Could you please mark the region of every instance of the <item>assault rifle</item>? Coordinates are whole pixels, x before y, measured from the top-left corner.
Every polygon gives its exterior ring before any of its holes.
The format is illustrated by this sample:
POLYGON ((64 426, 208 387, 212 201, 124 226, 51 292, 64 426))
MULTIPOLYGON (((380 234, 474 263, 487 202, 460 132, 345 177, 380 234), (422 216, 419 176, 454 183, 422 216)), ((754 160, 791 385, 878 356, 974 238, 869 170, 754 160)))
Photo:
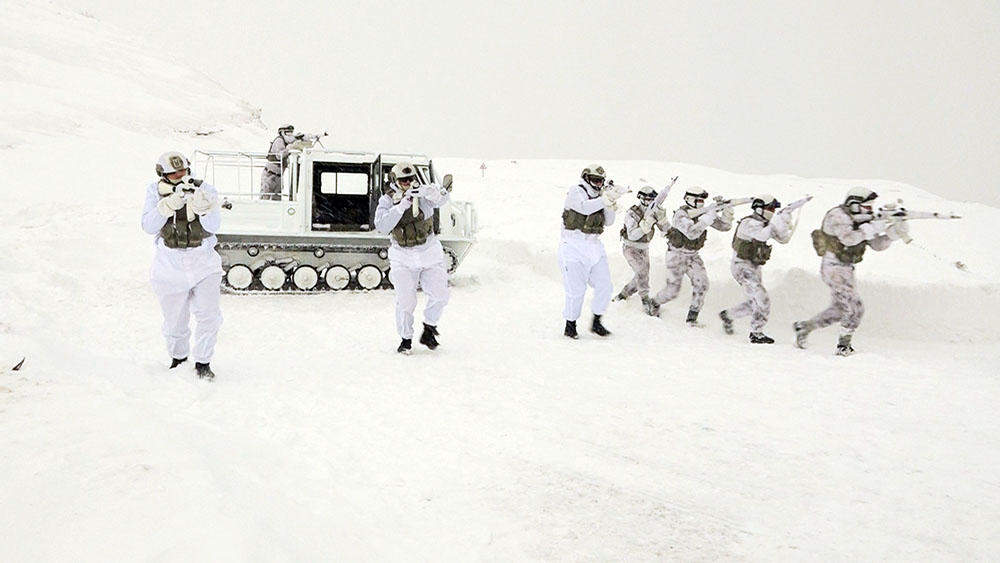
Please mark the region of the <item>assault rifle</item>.
POLYGON ((911 211, 901 206, 902 201, 900 200, 894 203, 888 203, 879 208, 875 215, 875 220, 883 221, 888 226, 895 226, 897 235, 904 243, 909 244, 913 240, 908 233, 908 229, 904 224, 905 221, 913 219, 961 219, 959 215, 951 213, 911 211))
MULTIPOLYGON (((453 176, 450 174, 445 174, 443 178, 441 187, 448 192, 451 192, 453 183, 453 176)), ((416 217, 419 212, 419 202, 420 194, 412 198, 411 208, 412 214, 416 217)), ((420 185, 419 187, 424 187, 424 185, 420 185)))
POLYGON ((678 179, 678 176, 673 176, 670 180, 669 184, 664 187, 654 200, 647 213, 650 213, 657 208, 662 206, 662 205, 670 191, 678 179))
POLYGON ((688 217, 694 219, 713 209, 721 210, 727 208, 751 203, 756 198, 735 198, 727 199, 720 196, 715 196, 712 203, 706 206, 699 208, 694 208, 687 210, 688 217))
POLYGON ((785 213, 790 213, 803 206, 811 200, 814 196, 808 195, 796 201, 794 201, 779 211, 785 213))
POLYGON ((326 131, 321 134, 299 133, 294 135, 294 141, 289 145, 289 149, 298 150, 312 147, 317 143, 323 146, 320 139, 329 135, 326 131))

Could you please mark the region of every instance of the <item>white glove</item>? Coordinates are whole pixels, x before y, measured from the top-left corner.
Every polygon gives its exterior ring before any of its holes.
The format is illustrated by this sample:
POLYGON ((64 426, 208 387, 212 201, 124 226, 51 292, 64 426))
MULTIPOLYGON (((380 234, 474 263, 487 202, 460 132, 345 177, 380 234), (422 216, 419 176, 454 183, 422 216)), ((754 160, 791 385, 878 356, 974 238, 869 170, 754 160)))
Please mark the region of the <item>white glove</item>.
POLYGON ((439 203, 447 192, 440 186, 436 184, 431 184, 424 187, 421 195, 428 201, 433 204, 439 203))
POLYGON ((638 224, 640 228, 644 233, 648 233, 653 227, 655 223, 655 217, 651 215, 641 220, 638 224))
POLYGON ((414 186, 404 192, 403 196, 403 200, 407 202, 412 202, 416 198, 420 197, 423 195, 421 186, 414 185, 414 186))
POLYGON ((656 207, 653 211, 652 215, 657 223, 663 222, 666 218, 666 209, 660 207, 656 207))
POLYGON ((885 230, 885 222, 880 220, 878 221, 872 221, 860 224, 859 228, 865 236, 865 240, 872 240, 882 232, 885 230))
POLYGON ((774 214, 772 218, 769 222, 773 227, 775 229, 779 230, 783 230, 788 227, 789 213, 779 212, 774 214))
POLYGON ((157 204, 157 210, 160 215, 166 218, 174 217, 172 216, 186 204, 182 192, 178 190, 165 197, 161 198, 157 204))
POLYGON ((903 220, 897 220, 891 222, 886 231, 887 236, 893 240, 907 240, 909 232, 909 225, 907 221, 903 220))
POLYGON ((211 196, 201 188, 196 188, 192 195, 190 205, 196 215, 204 215, 212 211, 216 208, 217 201, 217 197, 211 196))
POLYGON ((730 224, 734 219, 734 210, 732 206, 725 206, 722 211, 721 216, 722 220, 730 224))
POLYGON ((600 197, 604 203, 605 207, 614 208, 616 207, 615 203, 618 198, 622 195, 612 190, 603 191, 600 197))
POLYGON ((715 221, 718 216, 718 212, 717 207, 711 207, 706 211, 702 214, 701 219, 704 223, 709 224, 715 221))

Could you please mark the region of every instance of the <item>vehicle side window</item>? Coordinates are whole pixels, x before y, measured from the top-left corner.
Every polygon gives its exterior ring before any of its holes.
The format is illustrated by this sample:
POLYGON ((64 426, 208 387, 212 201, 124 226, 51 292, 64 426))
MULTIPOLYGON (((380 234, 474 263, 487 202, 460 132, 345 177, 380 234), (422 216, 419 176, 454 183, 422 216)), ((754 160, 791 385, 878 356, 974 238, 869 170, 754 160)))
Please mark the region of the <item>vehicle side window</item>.
POLYGON ((368 175, 363 173, 345 172, 331 172, 325 171, 320 173, 320 193, 326 194, 349 195, 366 195, 368 192, 368 175))

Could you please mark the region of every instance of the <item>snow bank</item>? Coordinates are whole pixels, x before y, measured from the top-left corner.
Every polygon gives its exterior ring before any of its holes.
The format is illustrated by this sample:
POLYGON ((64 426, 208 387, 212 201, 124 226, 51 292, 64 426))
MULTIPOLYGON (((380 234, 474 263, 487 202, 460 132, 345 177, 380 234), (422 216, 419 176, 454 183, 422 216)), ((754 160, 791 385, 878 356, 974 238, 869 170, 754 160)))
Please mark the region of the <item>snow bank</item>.
MULTIPOLYGON (((957 211, 965 220, 913 223, 914 244, 867 257, 858 270, 867 313, 851 359, 831 356, 835 330, 817 334, 809 351, 792 348, 790 323, 823 307, 828 299, 806 234, 855 181, 741 175, 680 163, 602 162, 619 184, 682 178, 668 206, 692 183, 733 197, 770 191, 785 202, 812 193, 792 243, 777 247, 764 275, 775 305, 769 331, 780 343, 764 348, 722 334, 711 313, 742 299, 728 274, 729 235, 712 233, 704 252, 711 279, 703 330, 683 326, 686 296, 664 307, 662 320, 647 317, 634 300, 615 304, 606 316, 614 337, 570 342, 561 336, 562 288, 555 257, 562 198, 585 161, 491 161, 482 179, 478 160, 439 159, 436 166, 456 175, 455 197, 476 201, 483 226, 478 244, 455 277, 438 350, 396 355, 391 292, 353 292, 308 296, 223 296, 224 323, 213 365, 219 377, 212 385, 197 381, 189 367, 166 371, 158 308, 147 283, 152 241, 138 227, 143 192, 157 154, 171 148, 264 149, 270 138, 249 106, 195 73, 99 21, 45 4, 14 1, 0 21, 0 178, 5 199, 0 218, 0 483, 0 524, 5 560, 554 560, 995 559, 1000 555, 997 416, 997 263, 991 228, 999 218, 995 208, 949 202, 896 182, 865 181, 886 197, 903 197, 912 208, 957 211), (26 354, 22 372, 3 370, 26 354)), ((630 277, 617 246, 617 226, 604 236, 616 285, 630 277)), ((654 242, 654 286, 662 283, 662 239, 654 242)))

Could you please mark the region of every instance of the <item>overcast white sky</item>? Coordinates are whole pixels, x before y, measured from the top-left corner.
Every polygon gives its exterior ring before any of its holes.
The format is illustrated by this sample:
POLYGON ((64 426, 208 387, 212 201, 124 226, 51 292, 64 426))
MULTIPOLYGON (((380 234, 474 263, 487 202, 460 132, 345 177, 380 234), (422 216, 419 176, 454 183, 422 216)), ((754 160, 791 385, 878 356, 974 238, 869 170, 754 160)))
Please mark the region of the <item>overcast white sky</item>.
POLYGON ((1000 126, 1000 1, 672 2, 463 2, 379 3, 300 0, 289 2, 249 0, 138 2, 115 0, 61 0, 83 11, 142 35, 155 45, 165 47, 261 109, 269 127, 288 120, 303 130, 329 130, 335 139, 328 146, 423 152, 436 156, 503 158, 643 159, 692 162, 740 172, 900 180, 948 197, 999 204, 1000 126))

